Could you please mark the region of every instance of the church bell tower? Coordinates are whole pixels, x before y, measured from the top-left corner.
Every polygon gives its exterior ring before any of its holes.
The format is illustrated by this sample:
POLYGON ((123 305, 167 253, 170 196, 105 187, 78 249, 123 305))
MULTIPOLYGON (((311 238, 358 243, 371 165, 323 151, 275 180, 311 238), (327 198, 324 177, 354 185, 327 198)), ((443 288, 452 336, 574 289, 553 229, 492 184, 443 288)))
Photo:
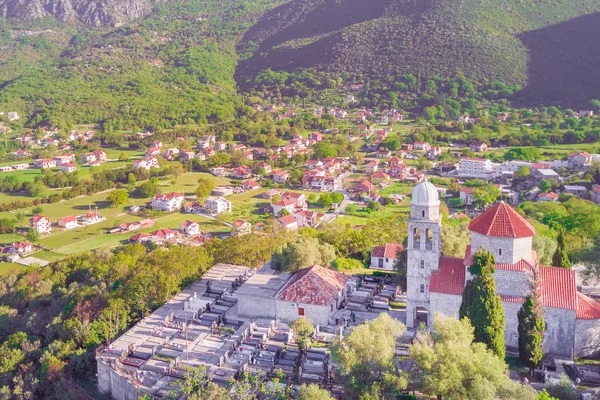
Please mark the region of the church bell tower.
POLYGON ((407 296, 406 323, 409 328, 416 328, 422 323, 428 326, 431 322, 432 316, 430 309, 429 287, 431 272, 439 270, 439 263, 441 252, 441 217, 439 209, 440 204, 438 192, 434 185, 425 179, 414 187, 411 198, 411 211, 408 221, 407 262, 407 296))

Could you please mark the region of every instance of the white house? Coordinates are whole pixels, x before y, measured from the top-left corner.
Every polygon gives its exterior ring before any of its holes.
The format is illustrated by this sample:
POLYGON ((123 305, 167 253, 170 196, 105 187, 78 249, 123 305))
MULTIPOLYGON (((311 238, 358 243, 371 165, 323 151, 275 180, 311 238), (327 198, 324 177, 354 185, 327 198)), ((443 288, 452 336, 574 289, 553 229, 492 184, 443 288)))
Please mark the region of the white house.
POLYGON ((293 213, 296 207, 296 202, 292 200, 288 199, 283 199, 275 203, 272 203, 271 206, 275 215, 280 215, 283 210, 285 209, 289 214, 293 213))
POLYGON ((194 221, 186 220, 180 224, 180 229, 184 234, 192 236, 197 235, 200 233, 200 227, 198 223, 194 221))
POLYGON ((27 242, 21 242, 17 243, 14 243, 10 246, 8 250, 10 253, 17 254, 21 255, 29 253, 33 251, 33 246, 31 243, 27 242))
POLYGON ((133 167, 137 169, 142 169, 149 170, 152 168, 157 168, 159 167, 158 160, 156 157, 152 156, 151 157, 147 157, 143 159, 135 160, 133 163, 133 167))
POLYGON ((372 251, 371 255, 371 259, 370 266, 372 268, 393 271, 396 261, 398 258, 398 253, 405 249, 402 245, 403 244, 389 243, 384 246, 375 246, 372 251))
POLYGON ((287 215, 277 219, 278 222, 283 229, 288 230, 298 230, 298 222, 295 216, 293 215, 287 215))
POLYGON ((458 170, 460 176, 477 178, 490 179, 492 174, 493 167, 491 161, 488 159, 465 157, 459 161, 459 166, 458 170))
POLYGON ((272 180, 276 183, 286 183, 289 178, 289 173, 286 171, 273 171, 272 174, 272 180))
POLYGON ((65 172, 71 173, 76 171, 77 169, 77 165, 73 163, 64 163, 63 165, 62 163, 61 169, 64 173, 65 172))
POLYGON ((156 194, 153 198, 151 202, 151 208, 167 212, 171 212, 179 210, 181 206, 185 196, 181 193, 175 192, 165 194, 156 194))
POLYGON ((30 227, 36 231, 38 233, 50 233, 51 231, 51 220, 48 218, 41 215, 35 215, 30 218, 29 223, 30 221, 30 227))
POLYGON ((250 222, 242 220, 236 220, 233 224, 233 230, 232 235, 235 236, 241 236, 252 233, 251 232, 252 226, 250 222))
POLYGON ((231 202, 226 199, 222 197, 217 197, 211 196, 206 200, 205 205, 205 209, 209 215, 217 215, 222 213, 231 212, 232 208, 231 206, 231 202))
POLYGON ((57 221, 57 225, 65 229, 70 229, 74 228, 78 226, 77 218, 74 216, 67 216, 62 218, 57 221))

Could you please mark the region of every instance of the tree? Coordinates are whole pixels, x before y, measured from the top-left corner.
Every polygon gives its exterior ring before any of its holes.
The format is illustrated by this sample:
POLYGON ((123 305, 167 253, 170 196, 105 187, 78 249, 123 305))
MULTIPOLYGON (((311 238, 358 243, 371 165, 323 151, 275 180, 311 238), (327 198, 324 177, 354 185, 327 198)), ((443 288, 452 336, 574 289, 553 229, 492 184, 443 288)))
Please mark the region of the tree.
POLYGON ((314 327, 312 323, 308 318, 304 317, 300 317, 294 321, 290 324, 290 328, 294 331, 295 336, 295 340, 301 350, 306 350, 310 346, 311 342, 311 336, 314 331, 314 327))
POLYGON ((34 243, 38 242, 40 238, 40 236, 38 232, 34 228, 30 228, 27 233, 26 237, 29 242, 34 243))
POLYGON ((325 208, 330 207, 333 203, 332 195, 329 193, 322 193, 319 198, 318 203, 320 206, 325 208))
POLYGON ((196 190, 195 193, 198 198, 199 199, 203 199, 207 198, 214 189, 215 188, 215 184, 213 179, 206 177, 201 177, 198 181, 199 185, 196 190))
POLYGON ((125 190, 113 190, 108 194, 107 199, 111 204, 111 206, 116 207, 120 205, 125 204, 129 198, 129 193, 125 190))
POLYGON ((491 204, 496 202, 501 195, 500 189, 493 185, 487 185, 484 187, 479 187, 474 190, 474 196, 476 200, 480 206, 485 207, 491 204))
POLYGON ((334 204, 335 203, 339 205, 344 200, 344 196, 340 193, 334 192, 335 193, 331 193, 331 197, 334 204))
POLYGON ((354 328, 348 336, 342 341, 337 340, 332 349, 332 356, 335 362, 340 363, 340 374, 346 378, 348 387, 353 395, 352 398, 377 398, 368 394, 372 393, 389 392, 406 388, 408 382, 405 374, 397 370, 395 363, 395 350, 398 339, 404 334, 406 327, 386 313, 382 313, 376 318, 366 322, 354 328))
POLYGON ((119 161, 127 162, 129 158, 125 152, 121 152, 119 156, 119 161))
POLYGON ((138 188, 138 189, 140 196, 145 198, 149 197, 153 197, 158 191, 157 184, 155 183, 151 180, 150 180, 141 184, 138 188))
POLYGON ((565 375, 561 375, 560 383, 554 383, 548 386, 547 390, 549 395, 561 400, 574 400, 578 399, 577 390, 573 387, 571 382, 569 378, 565 375))
POLYGON ((519 167, 515 174, 516 177, 521 179, 525 179, 530 177, 531 175, 531 171, 529 167, 525 166, 520 166, 522 167, 519 167))
POLYGON ((397 135, 393 135, 386 138, 382 143, 383 146, 387 149, 391 151, 396 151, 400 149, 401 145, 401 143, 397 135))
POLYGON ((282 246, 282 248, 275 252, 272 257, 272 263, 274 267, 289 272, 293 272, 312 265, 317 264, 326 267, 335 259, 335 250, 333 246, 329 244, 320 244, 317 238, 300 236, 282 246))
POLYGON ((220 387, 211 381, 211 376, 207 371, 205 366, 200 366, 196 368, 186 368, 184 373, 183 380, 174 380, 170 385, 171 390, 169 390, 170 398, 177 398, 179 393, 184 393, 189 400, 218 400, 230 398, 229 392, 224 388, 220 387))
POLYGON ((373 201, 369 201, 367 205, 367 208, 368 212, 372 212, 377 211, 381 208, 381 204, 379 202, 373 201))
POLYGON ((548 180, 542 180, 539 185, 540 190, 542 193, 546 193, 552 190, 552 183, 548 180))
POLYGON ((40 206, 36 206, 32 208, 32 214, 41 214, 43 212, 43 208, 40 206))
MULTIPOLYGON (((499 295, 497 295, 495 282, 493 274, 495 271, 495 260, 493 254, 481 248, 474 256, 474 262, 469 268, 469 272, 474 276, 473 283, 472 303, 467 307, 461 305, 461 309, 467 309, 466 314, 473 325, 475 341, 483 343, 495 354, 503 360, 505 355, 505 340, 504 336, 505 324, 504 309, 499 295)), ((463 301, 468 301, 468 298, 463 297, 463 301)))
POLYGON ((565 233, 562 228, 559 232, 557 239, 557 247, 555 252, 552 258, 552 265, 556 267, 569 268, 571 267, 571 265, 566 248, 565 237, 565 233))
POLYGON ((542 359, 544 354, 543 347, 543 342, 546 325, 544 321, 542 310, 536 306, 535 299, 531 296, 527 296, 521 308, 518 313, 518 332, 519 336, 518 340, 519 354, 521 360, 525 365, 529 367, 530 373, 532 377, 534 369, 538 366, 542 359))
POLYGON ((320 388, 318 385, 314 384, 307 385, 303 384, 303 385, 299 387, 296 396, 296 400, 334 400, 329 391, 325 389, 320 388))
POLYGON ((348 270, 356 270, 364 268, 364 264, 360 261, 356 259, 350 258, 345 258, 341 257, 334 260, 332 264, 333 268, 339 271, 348 270))
POLYGON ((467 317, 461 320, 436 313, 433 320, 433 333, 424 330, 418 332, 414 342, 408 352, 420 367, 418 382, 418 387, 423 393, 443 399, 485 400, 506 399, 535 400, 537 396, 535 390, 511 381, 507 373, 507 367, 503 360, 487 349, 485 345, 474 340, 474 329, 467 317))

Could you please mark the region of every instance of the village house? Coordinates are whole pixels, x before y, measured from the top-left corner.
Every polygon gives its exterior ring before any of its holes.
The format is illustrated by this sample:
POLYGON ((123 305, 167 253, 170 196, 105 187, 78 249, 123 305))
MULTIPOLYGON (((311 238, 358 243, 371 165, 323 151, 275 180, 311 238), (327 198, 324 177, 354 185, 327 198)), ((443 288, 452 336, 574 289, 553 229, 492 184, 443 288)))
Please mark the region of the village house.
POLYGON ((370 267, 376 269, 381 269, 391 271, 395 269, 396 262, 400 256, 399 253, 404 250, 403 244, 389 243, 384 246, 375 246, 373 249, 371 254, 370 267))
POLYGON ((181 207, 184 197, 183 193, 174 192, 164 194, 156 194, 153 198, 151 202, 151 208, 157 210, 168 212, 178 211, 181 207))
POLYGON ((283 229, 287 231, 293 231, 298 230, 298 222, 295 216, 291 215, 287 215, 277 219, 277 221, 282 229, 283 229))
POLYGON ((30 227, 40 234, 45 233, 50 233, 52 228, 51 227, 51 220, 48 218, 41 215, 34 215, 29 219, 30 227))
POLYGON ((475 141, 470 144, 469 147, 472 152, 486 152, 488 148, 488 146, 485 142, 481 141, 477 140, 479 141, 475 141))
POLYGON ((286 210, 288 214, 292 214, 295 211, 296 205, 295 201, 287 199, 283 199, 271 204, 271 209, 272 207, 273 212, 276 216, 281 214, 283 210, 286 210))
POLYGON ((149 147, 145 153, 145 156, 148 157, 152 156, 156 156, 160 154, 160 148, 154 147, 149 147))
POLYGON ((378 169, 378 163, 374 161, 370 161, 365 164, 365 169, 364 169, 366 174, 371 174, 377 171, 378 169))
POLYGON ((325 214, 314 211, 310 211, 304 210, 306 211, 301 211, 294 214, 295 219, 296 218, 299 227, 304 227, 306 226, 311 227, 315 227, 319 225, 323 221, 325 214))
POLYGON ((130 242, 133 243, 142 243, 146 242, 150 240, 150 235, 146 233, 137 233, 139 234, 132 235, 129 239, 130 242))
POLYGON ((591 163, 591 156, 589 153, 585 152, 580 152, 578 153, 573 153, 569 154, 568 159, 569 164, 573 167, 582 167, 591 163))
POLYGON ((206 159, 206 155, 202 152, 197 152, 199 153, 195 154, 194 159, 200 160, 201 161, 205 161, 206 159))
POLYGON ((259 195, 260 198, 271 200, 276 196, 280 196, 281 194, 281 192, 277 189, 270 189, 259 195))
POLYGON ((227 148, 227 143, 223 142, 224 141, 219 141, 214 144, 214 149, 217 151, 225 151, 227 148))
POLYGON ((554 201, 558 200, 559 196, 557 193, 553 192, 549 192, 545 193, 542 193, 538 194, 537 199, 537 200, 541 202, 546 201, 554 201))
POLYGON ((459 162, 458 171, 460 176, 487 179, 491 179, 493 166, 489 159, 476 158, 468 157, 463 157, 459 162))
POLYGON ((153 156, 149 157, 147 157, 143 159, 139 159, 134 161, 133 163, 133 167, 137 169, 142 169, 149 170, 152 168, 159 168, 159 163, 157 158, 153 156))
POLYGON ((240 220, 238 219, 233 223, 233 227, 232 236, 236 236, 238 237, 249 234, 251 233, 252 227, 251 223, 247 221, 240 220))
POLYGON ((52 168, 56 167, 56 161, 53 159, 35 159, 34 162, 34 166, 37 168, 43 169, 52 168))
POLYGON ((23 158, 31 156, 31 154, 29 151, 25 150, 18 150, 11 153, 17 158, 23 158))
POLYGON ((195 156, 195 153, 192 151, 188 149, 181 151, 180 154, 181 159, 186 162, 192 161, 195 156))
POLYGON ((8 247, 7 252, 13 254, 17 254, 20 256, 31 253, 33 251, 33 247, 32 243, 25 241, 23 242, 17 242, 13 243, 8 247))
POLYGON ((77 217, 70 215, 72 216, 66 216, 58 220, 57 223, 58 226, 68 230, 68 229, 72 229, 77 227, 78 226, 77 217))
POLYGON ((63 163, 61 167, 61 171, 69 173, 75 172, 76 171, 78 167, 77 164, 73 163, 63 163))
POLYGON ((600 204, 600 185, 592 185, 591 196, 591 201, 596 202, 594 203, 600 204))
POLYGON ((376 152, 376 157, 379 158, 387 158, 391 156, 391 151, 387 150, 381 150, 376 152))
POLYGON ((198 222, 187 220, 180 224, 180 228, 179 228, 182 233, 190 236, 194 236, 200 234, 200 227, 198 223, 198 222))
POLYGON ((308 135, 309 140, 313 140, 316 142, 322 141, 323 140, 323 136, 322 133, 318 132, 313 132, 308 135))
POLYGON ((335 192, 338 188, 338 182, 335 177, 327 176, 314 176, 309 181, 311 189, 316 190, 328 192, 335 192))
POLYGON ((285 183, 288 181, 289 177, 289 173, 286 171, 273 171, 272 174, 272 180, 276 183, 285 183))
POLYGON ((200 213, 203 209, 203 205, 202 205, 197 201, 192 201, 187 203, 183 206, 183 210, 187 213, 200 213))
POLYGON ((78 222, 84 225, 88 225, 97 223, 106 220, 106 217, 102 216, 97 212, 99 211, 91 211, 78 217, 78 222))
POLYGON ((218 197, 210 196, 206 201, 204 205, 206 212, 211 215, 217 215, 222 213, 231 212, 232 208, 231 206, 231 202, 226 199, 222 197, 218 197))
POLYGON ((564 185, 564 192, 571 194, 579 198, 585 198, 587 194, 587 189, 585 186, 577 185, 564 185))
POLYGON ((68 163, 72 163, 75 159, 75 155, 71 153, 66 153, 68 154, 59 155, 55 156, 54 159, 56 163, 57 166, 61 166, 68 163))
POLYGON ((465 205, 472 205, 475 200, 474 188, 472 187, 468 187, 464 186, 460 188, 460 200, 462 200, 465 205))
POLYGON ((369 176, 370 181, 375 185, 388 184, 390 183, 390 176, 387 174, 381 171, 377 171, 370 175, 369 176))
POLYGON ((166 228, 162 228, 157 230, 150 233, 150 238, 153 242, 162 243, 169 240, 173 239, 178 235, 177 231, 166 228))
POLYGON ((427 142, 415 142, 413 145, 415 150, 429 151, 431 147, 431 145, 427 142))
POLYGON ((163 152, 162 157, 166 160, 171 161, 175 159, 180 154, 180 150, 177 148, 172 148, 163 152))
POLYGON ((439 146, 432 146, 426 153, 426 158, 427 158, 431 160, 436 159, 440 157, 442 153, 441 147, 439 146))
POLYGON ((353 191, 355 193, 364 195, 369 196, 373 193, 375 188, 373 184, 367 180, 363 180, 363 181, 354 186, 353 191))
POLYGON ((252 175, 249 170, 246 166, 238 166, 230 171, 230 177, 234 179, 246 179, 251 177, 252 175))
POLYGON ((242 182, 242 186, 243 190, 247 191, 252 190, 256 190, 261 188, 261 186, 255 181, 249 180, 247 180, 242 182))
POLYGON ((533 173, 534 177, 540 180, 552 180, 561 181, 560 176, 557 172, 552 169, 546 168, 533 168, 533 173))
POLYGON ((265 173, 270 174, 272 171, 271 165, 265 162, 257 162, 254 166, 256 171, 263 169, 265 173))
POLYGON ((294 202, 297 211, 298 210, 303 210, 307 208, 307 204, 305 195, 301 193, 293 192, 284 192, 281 196, 282 201, 283 200, 290 200, 294 202))

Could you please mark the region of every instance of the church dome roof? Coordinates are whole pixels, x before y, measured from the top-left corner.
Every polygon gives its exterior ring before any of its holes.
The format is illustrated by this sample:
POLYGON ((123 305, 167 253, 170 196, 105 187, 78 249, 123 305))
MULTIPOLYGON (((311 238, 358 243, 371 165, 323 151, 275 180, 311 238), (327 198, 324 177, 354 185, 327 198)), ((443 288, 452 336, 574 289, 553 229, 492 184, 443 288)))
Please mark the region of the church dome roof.
POLYGON ((523 217, 512 208, 503 202, 498 202, 486 210, 470 222, 469 226, 469 230, 486 236, 513 238, 522 238, 535 236, 535 228, 523 217))
POLYGON ((416 185, 413 189, 410 204, 416 206, 423 206, 427 207, 434 206, 439 206, 440 204, 438 192, 435 186, 426 179, 416 185))

